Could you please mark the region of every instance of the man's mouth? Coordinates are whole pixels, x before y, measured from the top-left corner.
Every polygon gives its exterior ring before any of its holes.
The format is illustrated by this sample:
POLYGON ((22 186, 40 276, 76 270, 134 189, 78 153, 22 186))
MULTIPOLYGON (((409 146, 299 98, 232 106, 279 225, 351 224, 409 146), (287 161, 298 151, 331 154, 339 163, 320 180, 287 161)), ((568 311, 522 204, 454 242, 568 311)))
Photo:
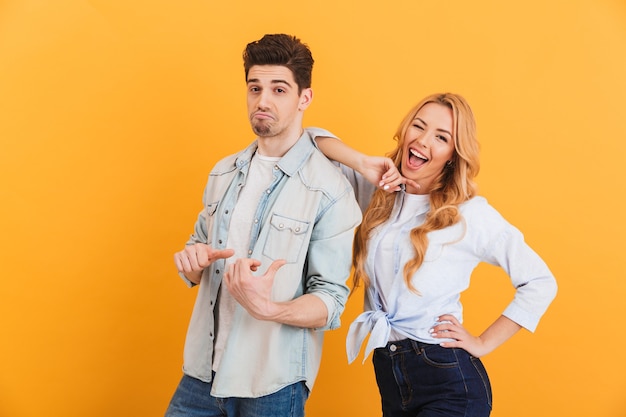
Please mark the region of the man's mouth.
POLYGON ((254 119, 263 120, 268 120, 273 119, 272 115, 270 113, 262 112, 257 112, 252 115, 253 120, 254 119))

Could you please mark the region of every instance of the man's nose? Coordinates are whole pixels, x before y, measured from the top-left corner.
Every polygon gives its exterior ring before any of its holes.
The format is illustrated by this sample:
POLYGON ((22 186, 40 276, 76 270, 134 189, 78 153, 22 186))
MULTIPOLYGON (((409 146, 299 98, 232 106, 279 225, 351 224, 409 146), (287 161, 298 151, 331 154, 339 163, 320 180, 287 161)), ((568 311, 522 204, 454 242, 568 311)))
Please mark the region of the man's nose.
POLYGON ((263 91, 258 95, 257 106, 260 109, 266 109, 269 107, 270 99, 270 95, 267 91, 263 91))

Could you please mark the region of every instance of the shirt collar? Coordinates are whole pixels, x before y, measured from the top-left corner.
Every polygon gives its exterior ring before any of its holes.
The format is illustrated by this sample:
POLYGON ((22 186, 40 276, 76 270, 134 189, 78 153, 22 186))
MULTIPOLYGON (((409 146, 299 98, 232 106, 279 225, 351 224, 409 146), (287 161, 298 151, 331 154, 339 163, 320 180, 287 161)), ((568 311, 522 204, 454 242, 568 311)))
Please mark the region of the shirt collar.
POLYGON ((298 172, 307 160, 315 148, 312 137, 305 130, 298 140, 277 163, 279 167, 286 175, 291 176, 298 172))
MULTIPOLYGON (((278 167, 288 176, 292 176, 299 171, 315 148, 312 136, 305 130, 298 140, 277 163, 278 167)), ((256 141, 251 144, 239 154, 235 162, 238 169, 247 172, 248 166, 258 147, 258 142, 256 141)))

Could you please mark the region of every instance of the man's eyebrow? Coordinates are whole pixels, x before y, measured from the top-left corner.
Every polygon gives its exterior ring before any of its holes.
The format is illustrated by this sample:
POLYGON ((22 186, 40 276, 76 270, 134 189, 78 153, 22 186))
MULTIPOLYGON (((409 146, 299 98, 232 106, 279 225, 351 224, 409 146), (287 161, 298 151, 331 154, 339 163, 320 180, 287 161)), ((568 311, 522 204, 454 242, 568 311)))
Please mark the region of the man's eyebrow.
MULTIPOLYGON (((288 86, 288 87, 292 87, 292 86, 287 80, 279 79, 274 79, 276 80, 271 80, 271 83, 274 84, 284 84, 288 86)), ((259 83, 260 81, 261 80, 255 78, 253 79, 249 79, 247 80, 247 84, 254 83, 259 83)))

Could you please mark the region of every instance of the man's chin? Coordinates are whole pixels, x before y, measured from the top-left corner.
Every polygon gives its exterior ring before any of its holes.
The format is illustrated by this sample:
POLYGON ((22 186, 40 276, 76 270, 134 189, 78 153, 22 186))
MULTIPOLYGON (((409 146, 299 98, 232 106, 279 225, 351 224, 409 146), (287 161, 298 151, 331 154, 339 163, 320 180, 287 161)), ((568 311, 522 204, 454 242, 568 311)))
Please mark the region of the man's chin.
POLYGON ((263 126, 256 125, 252 126, 252 128, 253 132, 258 136, 263 137, 267 136, 271 136, 272 131, 270 127, 268 126, 263 126))

